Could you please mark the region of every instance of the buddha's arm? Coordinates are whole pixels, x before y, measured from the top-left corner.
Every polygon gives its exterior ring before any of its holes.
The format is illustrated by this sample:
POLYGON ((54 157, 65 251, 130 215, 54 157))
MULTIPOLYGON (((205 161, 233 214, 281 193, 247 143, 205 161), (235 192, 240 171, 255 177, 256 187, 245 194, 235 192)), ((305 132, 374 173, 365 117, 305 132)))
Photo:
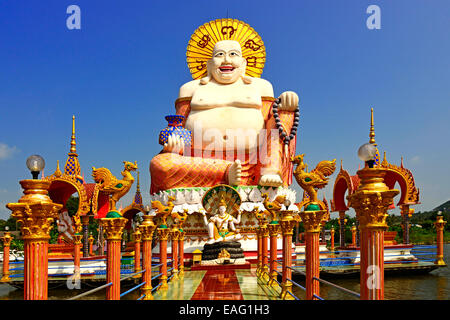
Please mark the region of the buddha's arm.
POLYGON ((240 224, 241 220, 241 212, 238 212, 238 214, 237 218, 232 217, 232 223, 235 224, 240 224))

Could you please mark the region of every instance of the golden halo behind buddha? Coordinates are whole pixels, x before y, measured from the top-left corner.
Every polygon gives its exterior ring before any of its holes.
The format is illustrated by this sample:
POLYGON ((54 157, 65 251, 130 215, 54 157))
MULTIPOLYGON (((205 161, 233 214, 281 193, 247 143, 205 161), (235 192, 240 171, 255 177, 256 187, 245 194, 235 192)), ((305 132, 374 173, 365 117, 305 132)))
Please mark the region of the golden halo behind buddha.
POLYGON ((193 79, 199 79, 205 77, 207 73, 206 63, 212 56, 213 49, 216 42, 224 40, 234 40, 240 42, 243 57, 247 60, 246 75, 253 77, 260 77, 263 71, 266 56, 264 44, 261 38, 256 31, 247 24, 238 20, 229 18, 227 19, 219 19, 205 23, 195 30, 189 41, 186 54, 188 66, 192 75, 193 79))

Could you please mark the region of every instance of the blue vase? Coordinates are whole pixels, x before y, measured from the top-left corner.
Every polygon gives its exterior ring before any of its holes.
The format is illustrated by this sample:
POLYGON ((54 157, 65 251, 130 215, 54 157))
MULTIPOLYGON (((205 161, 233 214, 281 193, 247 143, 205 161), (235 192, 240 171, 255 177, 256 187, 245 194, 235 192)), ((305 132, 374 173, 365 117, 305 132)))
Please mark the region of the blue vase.
POLYGON ((182 123, 185 117, 181 115, 169 115, 164 118, 168 121, 168 126, 160 132, 159 137, 159 144, 162 145, 166 144, 170 135, 176 135, 182 138, 184 142, 185 146, 190 146, 191 142, 191 132, 188 130, 182 127, 182 123))

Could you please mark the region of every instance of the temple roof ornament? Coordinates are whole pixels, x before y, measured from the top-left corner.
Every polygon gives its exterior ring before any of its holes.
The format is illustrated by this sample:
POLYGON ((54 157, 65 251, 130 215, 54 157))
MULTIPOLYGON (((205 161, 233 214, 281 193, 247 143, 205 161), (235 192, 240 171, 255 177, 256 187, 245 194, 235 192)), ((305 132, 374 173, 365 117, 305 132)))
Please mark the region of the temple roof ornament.
MULTIPOLYGON (((387 170, 384 180, 387 186, 392 190, 397 182, 400 186, 401 192, 397 206, 419 204, 419 190, 415 185, 414 178, 411 171, 405 168, 402 156, 400 166, 389 163, 386 158, 386 152, 384 152, 383 161, 380 162, 380 158, 378 148, 376 148, 375 164, 376 168, 383 168, 387 170)), ((351 176, 345 169, 344 171, 341 160, 341 169, 337 176, 334 184, 332 206, 332 211, 345 211, 349 209, 346 203, 345 194, 347 191, 349 196, 356 191, 360 183, 358 175, 351 176)), ((373 111, 371 107, 371 116, 369 138, 369 143, 373 144, 376 147, 373 111)), ((392 209, 396 206, 392 204, 389 209, 392 209)))
POLYGON ((197 28, 192 35, 187 48, 187 63, 193 78, 198 79, 205 77, 207 74, 207 62, 212 56, 213 49, 216 42, 224 40, 233 40, 238 41, 242 49, 242 56, 247 60, 246 75, 253 77, 260 77, 264 67, 266 54, 264 44, 261 38, 255 30, 247 24, 236 19, 227 18, 229 19, 219 19, 208 22, 197 28))
POLYGON ((65 204, 69 197, 74 193, 78 193, 79 199, 79 204, 76 216, 82 216, 87 214, 90 210, 90 199, 86 191, 86 184, 84 184, 84 180, 80 174, 81 172, 80 166, 78 160, 78 155, 76 151, 75 124, 75 116, 72 117, 72 133, 71 137, 70 148, 64 169, 64 173, 60 170, 59 159, 57 162, 57 168, 53 174, 42 179, 51 182, 49 189, 49 194, 52 200, 57 203, 65 204))
POLYGON ((143 205, 142 195, 141 194, 140 189, 139 170, 137 170, 137 177, 136 192, 133 198, 133 199, 132 203, 123 209, 120 209, 122 216, 128 219, 128 223, 126 224, 125 229, 129 229, 131 226, 131 221, 139 212, 146 213, 145 209, 143 205))
POLYGON ((84 183, 83 179, 81 175, 81 170, 78 159, 78 155, 76 151, 75 125, 75 117, 73 114, 72 121, 72 133, 71 137, 70 148, 64 169, 65 174, 74 176, 78 179, 79 179, 81 183, 84 183))

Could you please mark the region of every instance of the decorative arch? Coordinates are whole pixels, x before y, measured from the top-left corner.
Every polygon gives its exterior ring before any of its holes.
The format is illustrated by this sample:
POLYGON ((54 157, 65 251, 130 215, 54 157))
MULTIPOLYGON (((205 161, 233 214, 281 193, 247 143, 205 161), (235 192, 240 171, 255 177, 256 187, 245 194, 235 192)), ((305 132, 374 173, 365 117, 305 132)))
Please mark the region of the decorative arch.
POLYGON ((84 216, 89 212, 90 208, 90 199, 88 198, 86 190, 83 183, 80 182, 76 177, 65 175, 58 176, 54 175, 49 176, 43 179, 51 182, 48 192, 50 197, 54 202, 65 205, 70 196, 74 193, 78 193, 79 199, 79 204, 78 209, 76 213, 77 216, 84 216))
POLYGON ((124 228, 128 230, 130 230, 132 226, 131 227, 131 223, 134 217, 140 212, 144 213, 145 214, 146 212, 142 204, 137 204, 133 202, 133 203, 125 208, 121 211, 123 218, 127 218, 128 220, 124 228))
POLYGON ((341 164, 341 168, 336 178, 333 189, 332 212, 345 211, 349 210, 349 209, 346 203, 345 193, 348 191, 348 194, 353 194, 358 187, 359 183, 359 176, 350 176, 348 172, 342 168, 341 164))
POLYGON ((393 164, 388 163, 386 159, 386 155, 384 153, 384 159, 378 167, 386 169, 386 174, 384 180, 387 186, 392 190, 397 182, 401 188, 400 198, 396 206, 419 204, 419 189, 415 185, 414 178, 410 170, 403 167, 403 160, 400 167, 393 164))

